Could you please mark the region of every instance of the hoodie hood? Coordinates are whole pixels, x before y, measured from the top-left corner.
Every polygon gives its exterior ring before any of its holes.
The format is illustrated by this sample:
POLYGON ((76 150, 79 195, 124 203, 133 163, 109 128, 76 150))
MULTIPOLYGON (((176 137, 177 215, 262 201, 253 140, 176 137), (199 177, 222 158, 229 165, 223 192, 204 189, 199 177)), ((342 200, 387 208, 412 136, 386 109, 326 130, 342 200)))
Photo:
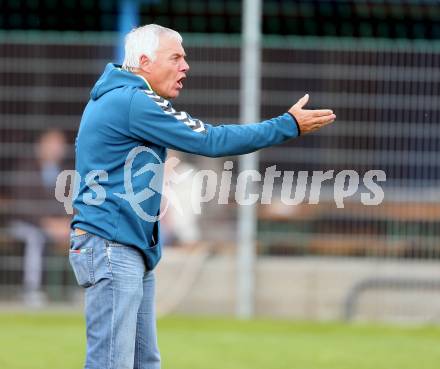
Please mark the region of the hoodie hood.
POLYGON ((108 92, 121 87, 129 86, 144 89, 150 89, 147 83, 143 78, 122 69, 120 65, 109 63, 106 67, 103 73, 94 86, 91 91, 90 95, 92 100, 96 100, 108 92))

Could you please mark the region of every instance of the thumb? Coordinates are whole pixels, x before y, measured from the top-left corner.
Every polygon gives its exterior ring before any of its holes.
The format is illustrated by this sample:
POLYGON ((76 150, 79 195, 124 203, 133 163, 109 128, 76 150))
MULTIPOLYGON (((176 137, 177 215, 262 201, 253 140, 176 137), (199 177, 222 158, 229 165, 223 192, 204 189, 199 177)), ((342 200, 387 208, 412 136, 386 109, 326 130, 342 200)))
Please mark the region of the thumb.
POLYGON ((296 105, 300 108, 303 108, 307 103, 309 99, 309 94, 305 94, 302 98, 299 99, 296 105))

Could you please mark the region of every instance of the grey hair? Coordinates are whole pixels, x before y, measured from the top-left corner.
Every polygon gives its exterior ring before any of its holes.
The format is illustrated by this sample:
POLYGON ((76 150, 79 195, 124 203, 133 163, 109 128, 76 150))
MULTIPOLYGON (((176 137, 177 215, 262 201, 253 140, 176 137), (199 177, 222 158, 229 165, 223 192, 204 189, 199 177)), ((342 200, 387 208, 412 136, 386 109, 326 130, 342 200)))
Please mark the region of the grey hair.
POLYGON ((135 28, 126 35, 125 40, 125 55, 122 67, 128 70, 132 68, 138 68, 141 55, 145 55, 154 62, 156 52, 159 46, 160 37, 163 35, 176 38, 180 42, 182 42, 182 37, 178 32, 171 29, 154 24, 149 24, 141 27, 135 28))

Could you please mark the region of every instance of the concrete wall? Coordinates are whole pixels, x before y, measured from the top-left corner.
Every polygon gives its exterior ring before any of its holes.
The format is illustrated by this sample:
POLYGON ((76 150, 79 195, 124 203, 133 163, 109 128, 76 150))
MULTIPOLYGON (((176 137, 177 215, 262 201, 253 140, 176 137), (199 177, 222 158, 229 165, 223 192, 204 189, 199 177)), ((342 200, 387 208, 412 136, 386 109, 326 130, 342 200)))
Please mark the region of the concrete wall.
MULTIPOLYGON (((355 284, 368 278, 380 277, 416 280, 440 280, 440 263, 427 261, 386 260, 346 258, 327 258, 259 257, 257 265, 256 286, 256 315, 300 319, 325 320, 342 319, 343 307, 349 293, 355 284)), ((173 250, 166 250, 162 261, 157 271, 158 287, 158 312, 170 312, 190 314, 212 314, 231 315, 235 313, 236 275, 235 259, 233 255, 223 255, 203 257, 173 250)), ((373 320, 440 321, 440 290, 425 289, 421 284, 420 288, 412 289, 395 288, 380 290, 376 289, 364 291, 360 296, 354 318, 373 320)))

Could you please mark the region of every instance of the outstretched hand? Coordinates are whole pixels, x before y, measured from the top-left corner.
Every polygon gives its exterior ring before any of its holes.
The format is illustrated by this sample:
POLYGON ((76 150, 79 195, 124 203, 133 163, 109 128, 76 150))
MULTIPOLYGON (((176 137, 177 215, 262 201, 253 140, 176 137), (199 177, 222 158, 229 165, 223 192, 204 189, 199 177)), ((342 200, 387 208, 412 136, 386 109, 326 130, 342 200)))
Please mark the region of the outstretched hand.
POLYGON ((305 134, 316 130, 326 125, 332 123, 336 119, 336 115, 334 114, 332 110, 327 109, 315 110, 308 110, 303 108, 307 103, 309 99, 309 95, 307 94, 301 98, 289 109, 289 113, 291 113, 295 118, 300 128, 301 134, 305 134))

